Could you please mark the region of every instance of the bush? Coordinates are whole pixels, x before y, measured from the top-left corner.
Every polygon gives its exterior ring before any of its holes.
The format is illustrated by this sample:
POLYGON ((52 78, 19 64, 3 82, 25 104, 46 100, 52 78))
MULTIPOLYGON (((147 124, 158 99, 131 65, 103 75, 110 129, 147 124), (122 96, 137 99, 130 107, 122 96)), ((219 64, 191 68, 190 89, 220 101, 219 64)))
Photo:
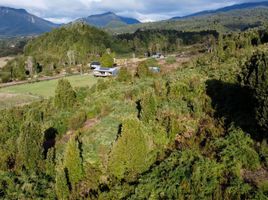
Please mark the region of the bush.
POLYGON ((55 97, 54 101, 55 105, 58 109, 69 109, 73 108, 73 107, 76 102, 76 94, 74 90, 73 90, 71 85, 69 81, 65 79, 62 79, 58 81, 58 84, 55 93, 55 97))
POLYGON ((222 161, 228 169, 232 170, 233 173, 239 176, 240 174, 241 167, 252 170, 254 170, 260 167, 260 163, 259 156, 255 150, 253 146, 254 143, 253 140, 240 129, 235 129, 233 128, 229 130, 229 135, 225 138, 220 138, 216 140, 214 144, 219 152, 220 157, 222 161))
POLYGON ((176 58, 174 56, 170 56, 168 57, 167 57, 165 61, 166 61, 167 64, 172 64, 176 63, 176 58))
POLYGON ((268 80, 267 76, 268 72, 268 54, 265 52, 258 51, 253 55, 245 65, 240 76, 239 75, 239 79, 242 85, 247 87, 253 91, 253 95, 256 100, 255 111, 255 117, 258 124, 263 130, 264 131, 268 131, 268 95, 267 91, 268 85, 268 80))
POLYGON ((114 61, 113 54, 105 53, 104 53, 100 59, 101 65, 103 67, 113 67, 114 61))
POLYGON ((77 129, 81 128, 86 121, 87 120, 87 116, 85 112, 84 111, 80 111, 82 112, 79 112, 76 114, 71 118, 70 117, 69 124, 69 129, 73 130, 77 130, 77 129))
POLYGON ((113 175, 119 179, 135 180, 138 174, 143 172, 147 170, 154 160, 152 158, 150 147, 147 140, 146 135, 146 130, 142 123, 137 119, 130 118, 124 121, 123 123, 121 136, 118 139, 114 145, 111 152, 109 162, 109 167, 110 171, 113 175))
POLYGON ((126 67, 124 67, 120 69, 119 74, 117 78, 118 81, 121 82, 131 82, 132 80, 132 76, 131 74, 126 67))
POLYGON ((136 76, 140 78, 144 78, 152 75, 152 73, 149 69, 149 65, 144 61, 145 62, 141 62, 138 66, 136 74, 136 76))

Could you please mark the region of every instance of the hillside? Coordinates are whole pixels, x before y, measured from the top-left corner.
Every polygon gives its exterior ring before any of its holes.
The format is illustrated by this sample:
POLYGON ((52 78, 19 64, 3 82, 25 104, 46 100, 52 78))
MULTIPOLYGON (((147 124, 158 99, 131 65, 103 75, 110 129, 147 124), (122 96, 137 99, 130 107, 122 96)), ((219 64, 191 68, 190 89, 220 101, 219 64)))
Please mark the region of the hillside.
POLYGON ((228 32, 233 31, 237 32, 245 30, 249 28, 258 27, 266 24, 268 20, 268 8, 264 7, 259 7, 255 8, 234 10, 206 15, 197 16, 193 16, 178 20, 171 20, 156 22, 147 23, 132 25, 125 27, 113 28, 107 29, 117 34, 121 33, 125 33, 134 32, 139 29, 168 29, 184 31, 189 31, 212 30, 216 30, 222 32, 228 32))
MULTIPOLYGON (((170 72, 166 69, 168 58, 162 62, 150 59, 141 62, 132 74, 130 66, 122 68, 117 78, 97 79, 97 83, 92 87, 74 88, 67 79, 59 80, 53 98, 40 100, 28 105, 1 110, 0 121, 0 199, 81 199, 100 200, 179 199, 268 199, 268 147, 267 142, 268 118, 267 114, 268 102, 267 86, 268 60, 268 30, 251 30, 244 32, 219 36, 213 49, 181 65, 175 61, 176 68, 170 72), (160 66, 160 73, 154 73, 148 68, 156 64, 160 66)), ((84 27, 84 32, 90 28, 84 27)))
POLYGON ((54 28, 59 26, 55 24, 38 17, 27 12, 26 10, 22 9, 17 9, 6 7, 0 7, 0 36, 14 36, 29 35, 33 35, 40 34, 42 33, 51 31, 54 28))
POLYGON ((114 13, 110 12, 107 12, 107 13, 95 15, 92 15, 85 18, 78 19, 77 21, 81 21, 93 26, 100 27, 108 27, 112 28, 114 27, 118 27, 135 24, 139 24, 140 22, 136 19, 119 16, 114 13))
POLYGON ((264 7, 268 7, 268 1, 263 1, 265 2, 252 2, 240 4, 236 4, 231 6, 229 6, 214 10, 211 10, 203 11, 191 14, 186 16, 180 17, 174 17, 171 19, 175 20, 188 18, 193 17, 208 15, 215 14, 237 10, 251 9, 255 8, 264 7))

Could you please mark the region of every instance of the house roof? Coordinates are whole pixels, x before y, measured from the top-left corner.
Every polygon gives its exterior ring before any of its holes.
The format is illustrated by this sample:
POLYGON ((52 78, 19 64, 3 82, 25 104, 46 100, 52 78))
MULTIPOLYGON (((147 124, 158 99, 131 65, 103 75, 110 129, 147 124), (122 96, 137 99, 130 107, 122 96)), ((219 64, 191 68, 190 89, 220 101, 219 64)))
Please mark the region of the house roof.
POLYGON ((106 72, 112 72, 117 70, 117 68, 105 68, 101 67, 96 69, 93 71, 106 72))

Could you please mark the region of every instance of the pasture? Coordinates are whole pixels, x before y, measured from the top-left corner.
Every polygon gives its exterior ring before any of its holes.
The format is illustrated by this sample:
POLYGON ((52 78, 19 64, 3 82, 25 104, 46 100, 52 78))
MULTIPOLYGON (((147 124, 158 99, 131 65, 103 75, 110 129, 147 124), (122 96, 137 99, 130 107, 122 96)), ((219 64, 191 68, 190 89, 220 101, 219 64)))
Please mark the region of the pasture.
MULTIPOLYGON (((13 86, 4 88, 0 88, 0 109, 7 108, 18 105, 23 105, 31 102, 37 100, 44 98, 49 98, 53 96, 54 96, 58 80, 51 80, 47 81, 44 81, 13 86)), ((97 81, 98 80, 91 75, 76 75, 74 76, 66 77, 70 82, 73 87, 73 88, 80 87, 90 87, 96 83, 97 81)))

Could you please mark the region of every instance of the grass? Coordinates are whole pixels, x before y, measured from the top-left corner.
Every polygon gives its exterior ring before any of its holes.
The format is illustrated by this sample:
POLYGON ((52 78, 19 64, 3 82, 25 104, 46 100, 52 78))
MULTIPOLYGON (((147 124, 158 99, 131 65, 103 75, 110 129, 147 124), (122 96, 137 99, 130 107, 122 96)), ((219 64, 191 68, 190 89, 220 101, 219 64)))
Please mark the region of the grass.
POLYGON ((7 108, 7 109, 12 107, 15 106, 20 106, 31 103, 32 102, 40 99, 39 97, 31 96, 32 95, 15 94, 0 93, 0 110, 7 108))
MULTIPOLYGON (((57 86, 58 80, 52 80, 48 81, 45 81, 20 85, 13 86, 0 89, 0 94, 6 93, 9 94, 19 94, 35 96, 39 97, 48 98, 54 96, 56 87, 57 86)), ((78 75, 74 76, 66 77, 70 82, 73 87, 83 87, 88 86, 90 87, 97 82, 97 79, 95 78, 91 75, 85 75, 79 76, 81 75, 78 75)))

